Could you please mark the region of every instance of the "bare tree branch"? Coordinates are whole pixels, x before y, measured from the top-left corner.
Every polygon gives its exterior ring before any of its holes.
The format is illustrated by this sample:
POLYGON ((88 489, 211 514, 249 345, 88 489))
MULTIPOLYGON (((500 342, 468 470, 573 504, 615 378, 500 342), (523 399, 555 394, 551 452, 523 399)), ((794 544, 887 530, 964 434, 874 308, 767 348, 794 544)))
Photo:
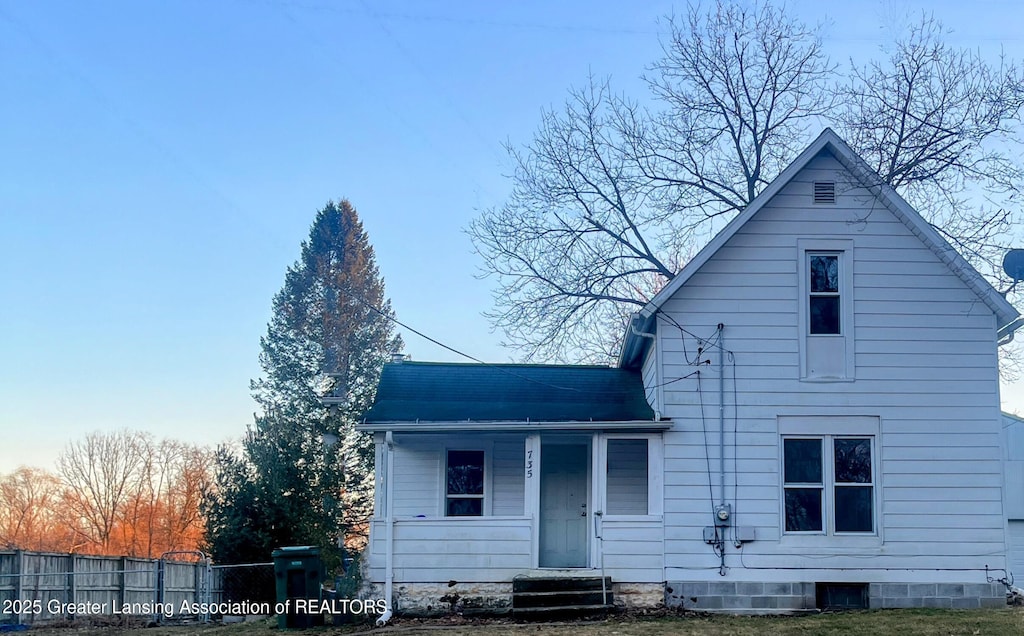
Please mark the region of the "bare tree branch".
POLYGON ((897 189, 961 254, 998 286, 1003 282, 1000 264, 1015 221, 1009 210, 1024 178, 1018 154, 1010 155, 1003 149, 1016 141, 1021 110, 1024 105, 1024 74, 1004 59, 998 68, 990 66, 975 52, 953 48, 943 39, 949 34, 935 18, 926 15, 897 42, 888 58, 859 67, 851 64, 850 83, 842 89, 844 108, 836 113, 841 133, 887 184, 897 189))
POLYGON ((1018 153, 1006 149, 1019 141, 1024 79, 1014 64, 988 65, 978 54, 949 47, 940 24, 927 16, 896 44, 888 59, 853 68, 847 85, 835 85, 835 69, 824 54, 818 30, 789 19, 781 8, 759 3, 751 7, 719 0, 707 11, 691 5, 683 17, 670 17, 662 55, 645 76, 656 105, 647 107, 613 93, 608 82, 593 79, 571 92, 563 110, 545 112, 532 142, 522 149, 506 146, 514 165, 512 194, 504 206, 484 211, 467 229, 483 261, 482 274, 496 278, 492 323, 526 359, 606 362, 614 359, 626 317, 672 279, 688 257, 708 240, 717 224, 745 207, 806 147, 809 125, 832 122, 878 174, 879 182, 893 186, 934 225, 949 242, 998 287, 1007 288, 999 264, 1017 222, 1010 210, 1019 203, 1024 175, 1018 153))

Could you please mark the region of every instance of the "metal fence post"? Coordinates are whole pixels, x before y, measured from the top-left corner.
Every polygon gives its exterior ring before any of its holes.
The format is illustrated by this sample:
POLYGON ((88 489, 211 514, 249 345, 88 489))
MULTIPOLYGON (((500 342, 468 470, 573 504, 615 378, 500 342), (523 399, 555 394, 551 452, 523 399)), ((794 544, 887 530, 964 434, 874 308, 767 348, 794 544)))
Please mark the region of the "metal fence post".
POLYGON ((126 593, 127 589, 127 557, 122 556, 120 559, 120 565, 119 594, 120 606, 123 608, 127 601, 127 597, 126 593))
MULTIPOLYGON (((24 570, 24 552, 16 549, 14 561, 14 600, 19 600, 23 599, 23 585, 22 578, 24 570)), ((22 611, 16 615, 16 623, 22 624, 22 611)))
MULTIPOLYGON (((156 603, 159 605, 163 603, 165 594, 165 564, 163 558, 156 561, 157 568, 156 577, 156 603)), ((153 615, 154 622, 160 622, 161 616, 158 612, 153 615)))
POLYGON ((66 601, 69 603, 77 603, 77 596, 76 567, 77 558, 74 553, 69 553, 68 557, 69 561, 68 572, 68 581, 66 591, 66 601))
MULTIPOLYGON (((208 557, 204 557, 204 559, 197 564, 197 569, 200 573, 202 580, 200 603, 205 603, 207 608, 212 601, 211 586, 212 588, 212 573, 211 562, 208 557)), ((202 620, 205 624, 210 622, 210 612, 202 612, 202 620)))

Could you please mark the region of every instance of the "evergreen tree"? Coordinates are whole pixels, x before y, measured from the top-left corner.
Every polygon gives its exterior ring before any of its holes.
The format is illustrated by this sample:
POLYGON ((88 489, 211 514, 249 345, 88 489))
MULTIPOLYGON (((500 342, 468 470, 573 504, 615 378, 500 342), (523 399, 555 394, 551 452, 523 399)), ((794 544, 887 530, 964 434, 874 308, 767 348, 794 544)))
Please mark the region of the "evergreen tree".
POLYGON ((213 558, 219 562, 265 560, 274 548, 286 545, 321 545, 329 563, 337 564, 339 538, 351 547, 365 538, 372 501, 373 455, 371 438, 354 430, 355 421, 371 406, 381 367, 389 354, 403 347, 388 316, 392 315, 369 241, 353 206, 344 199, 319 211, 297 262, 287 270, 284 286, 273 299, 273 314, 261 344, 260 362, 264 375, 250 383, 254 398, 261 409, 243 441, 241 456, 222 450, 217 461, 217 491, 207 500, 208 538, 213 558), (327 408, 321 401, 325 395, 340 396, 339 404, 327 408))

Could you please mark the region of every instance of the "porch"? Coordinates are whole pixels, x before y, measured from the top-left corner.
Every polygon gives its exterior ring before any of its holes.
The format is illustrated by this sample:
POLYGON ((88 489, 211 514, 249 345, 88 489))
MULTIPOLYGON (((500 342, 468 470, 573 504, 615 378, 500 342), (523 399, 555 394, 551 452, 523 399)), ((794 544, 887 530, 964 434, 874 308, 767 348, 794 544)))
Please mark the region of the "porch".
POLYGON ((386 440, 378 449, 378 494, 371 528, 370 579, 383 582, 385 575, 388 526, 387 483, 393 481, 391 530, 393 575, 396 583, 449 581, 484 582, 510 581, 517 576, 599 576, 602 569, 617 581, 654 582, 664 581, 662 451, 660 433, 562 433, 525 435, 467 434, 393 434, 390 466, 386 440))
POLYGON ((662 434, 672 423, 656 419, 645 399, 638 374, 604 367, 558 367, 519 365, 441 365, 404 362, 386 365, 376 403, 359 429, 374 433, 376 445, 376 495, 367 578, 387 591, 411 592, 414 588, 436 599, 480 593, 510 597, 516 577, 611 577, 615 584, 651 584, 660 596, 664 579, 663 463, 662 434))

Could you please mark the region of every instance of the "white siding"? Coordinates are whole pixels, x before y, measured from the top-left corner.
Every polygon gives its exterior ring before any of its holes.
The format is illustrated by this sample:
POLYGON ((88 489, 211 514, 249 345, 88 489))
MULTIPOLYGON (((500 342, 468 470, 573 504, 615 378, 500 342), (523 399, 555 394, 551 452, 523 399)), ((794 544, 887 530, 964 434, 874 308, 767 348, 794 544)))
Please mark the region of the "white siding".
POLYGON ((444 461, 440 446, 436 440, 419 440, 400 437, 401 442, 394 445, 394 488, 393 492, 395 513, 395 517, 415 517, 419 515, 434 517, 440 515, 442 502, 441 483, 444 461))
MULTIPOLYGON (((717 323, 724 323, 724 346, 736 355, 725 363, 726 499, 734 504, 734 523, 755 528, 757 539, 738 551, 728 542, 726 556, 729 577, 741 580, 910 580, 984 580, 983 567, 1002 568, 1004 545, 995 317, 981 300, 877 200, 863 190, 851 190, 841 165, 829 155, 820 155, 770 201, 661 307, 693 334, 712 341, 717 323), (876 447, 879 536, 871 538, 826 538, 812 546, 782 533, 779 417, 800 415, 833 417, 870 416, 880 422, 876 447), (809 382, 799 380, 798 311, 797 239, 852 239, 855 381, 809 382), (837 180, 837 205, 811 205, 811 181, 837 180), (938 571, 944 568, 979 568, 977 573, 938 571), (805 575, 759 568, 807 569, 805 575)), ((718 435, 719 395, 718 354, 713 348, 702 355, 713 364, 700 366, 700 376, 666 385, 661 410, 676 423, 664 437, 666 470, 665 547, 668 580, 719 580, 717 558, 702 540, 703 528, 711 524, 711 498, 718 501, 718 435)), ((660 383, 693 373, 697 343, 662 319, 658 327, 660 383)), ((645 384, 654 386, 656 374, 645 365, 645 384)))
POLYGON ((525 437, 521 437, 517 439, 503 439, 495 442, 493 448, 493 515, 503 515, 520 516, 524 514, 524 491, 525 483, 523 471, 524 461, 525 437))
MULTIPOLYGON (((453 580, 488 582, 506 580, 530 567, 532 538, 529 519, 524 517, 524 461, 525 435, 489 435, 485 434, 441 435, 400 434, 395 436, 394 459, 394 505, 396 518, 394 548, 395 580, 401 582, 435 582, 453 580), (445 453, 448 448, 484 450, 486 455, 485 496, 487 517, 443 518, 445 453)), ((373 582, 383 582, 385 525, 381 519, 375 519, 371 528, 370 570, 373 582)))
POLYGON ((660 582, 664 580, 664 534, 662 520, 607 520, 602 522, 603 554, 605 573, 615 581, 624 582, 660 582))
MULTIPOLYGON (((509 581, 516 575, 528 570, 531 562, 531 532, 529 519, 502 517, 462 517, 458 518, 412 519, 395 521, 394 566, 396 582, 443 582, 453 580, 463 582, 486 582, 509 581)), ((374 520, 370 533, 374 539, 370 556, 370 577, 373 582, 382 582, 384 578, 385 543, 383 539, 386 526, 382 520, 374 520)))
POLYGON ((399 435, 395 447, 395 476, 394 503, 396 517, 437 517, 443 514, 444 489, 443 476, 447 448, 476 449, 485 450, 489 467, 485 488, 492 515, 522 515, 524 496, 523 464, 525 436, 466 435, 462 436, 417 435, 399 435))

